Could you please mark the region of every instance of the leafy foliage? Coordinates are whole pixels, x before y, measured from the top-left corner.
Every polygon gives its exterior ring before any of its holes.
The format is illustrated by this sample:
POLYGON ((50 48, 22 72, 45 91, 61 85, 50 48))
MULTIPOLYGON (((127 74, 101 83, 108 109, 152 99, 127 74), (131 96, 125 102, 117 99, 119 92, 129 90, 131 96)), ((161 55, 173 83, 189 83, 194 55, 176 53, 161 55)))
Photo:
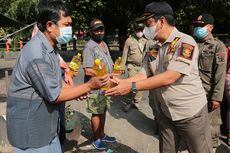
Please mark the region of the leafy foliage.
POLYGON ((80 29, 84 29, 88 28, 88 23, 89 25, 90 20, 96 17, 102 17, 102 15, 105 10, 106 2, 103 0, 77 0, 79 1, 73 0, 66 0, 66 3, 70 6, 71 6, 72 13, 72 17, 74 22, 74 25, 80 29))
MULTIPOLYGON (((71 7, 73 20, 74 30, 81 29, 87 29, 91 20, 94 18, 101 18, 104 22, 106 26, 107 34, 114 34, 118 31, 120 36, 126 34, 128 29, 130 25, 137 17, 141 15, 143 11, 146 4, 152 2, 152 0, 92 0, 65 0, 66 4, 71 7)), ((177 22, 177 28, 184 32, 189 32, 191 23, 198 15, 204 12, 212 13, 215 19, 215 24, 214 33, 229 33, 230 17, 230 0, 176 0, 165 0, 171 5, 174 11, 177 22)), ((0 0, 0 11, 21 22, 28 24, 33 22, 36 20, 37 8, 39 1, 44 4, 51 0, 0 0)))
POLYGON ((19 21, 20 22, 29 24, 30 23, 34 22, 37 14, 38 12, 37 5, 38 7, 39 0, 17 0, 11 3, 10 4, 8 11, 9 16, 19 21))
MULTIPOLYGON (((119 34, 122 35, 126 34, 127 30, 130 25, 143 11, 146 4, 152 2, 152 0, 131 0, 133 1, 125 0, 77 0, 79 1, 71 0, 66 0, 68 5, 72 6, 73 12, 73 19, 76 23, 76 27, 86 29, 91 19, 96 17, 101 18, 105 22, 107 33, 115 33, 115 29, 119 29, 119 34)), ((202 1, 198 0, 165 0, 170 4, 174 10, 175 15, 177 22, 177 26, 180 30, 188 33, 190 29, 191 22, 200 14, 204 12, 208 12, 213 14, 215 18, 217 27, 221 27, 215 29, 215 33, 225 33, 229 31, 226 25, 229 25, 230 9, 230 0, 206 0, 202 1), (224 22, 225 26, 222 26, 224 22)))

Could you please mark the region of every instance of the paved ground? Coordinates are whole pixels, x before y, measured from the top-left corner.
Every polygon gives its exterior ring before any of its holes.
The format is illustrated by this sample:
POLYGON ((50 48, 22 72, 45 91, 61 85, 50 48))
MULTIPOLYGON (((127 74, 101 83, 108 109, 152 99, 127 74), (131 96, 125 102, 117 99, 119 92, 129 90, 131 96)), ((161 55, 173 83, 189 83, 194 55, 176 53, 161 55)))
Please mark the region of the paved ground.
MULTIPOLYGON (((107 134, 117 137, 118 142, 113 144, 107 144, 108 148, 107 152, 112 151, 115 153, 159 153, 158 144, 158 136, 154 134, 155 128, 155 122, 152 113, 151 109, 148 104, 148 92, 145 92, 141 106, 141 111, 137 111, 136 109, 132 109, 129 113, 124 113, 122 110, 123 104, 121 101, 121 97, 117 97, 115 98, 110 110, 108 110, 105 130, 107 134)), ((81 133, 80 137, 76 136, 78 141, 73 140, 68 142, 66 148, 66 153, 76 152, 79 153, 91 153, 98 152, 91 146, 91 135, 90 118, 90 114, 86 112, 85 107, 85 101, 74 101, 67 102, 67 105, 71 105, 71 109, 72 108, 78 111, 78 114, 81 121, 81 133)), ((9 68, 14 65, 14 61, 7 61, 0 59, 0 115, 5 114, 6 96, 5 97, 6 89, 6 85, 4 75, 4 70, 10 70, 9 68)), ((230 151, 222 141, 222 144, 217 148, 216 153, 230 153, 230 151)), ((78 84, 82 83, 83 77, 83 73, 80 69, 79 75, 75 79, 75 83, 78 84)), ((185 153, 188 151, 183 151, 181 152, 185 153)))

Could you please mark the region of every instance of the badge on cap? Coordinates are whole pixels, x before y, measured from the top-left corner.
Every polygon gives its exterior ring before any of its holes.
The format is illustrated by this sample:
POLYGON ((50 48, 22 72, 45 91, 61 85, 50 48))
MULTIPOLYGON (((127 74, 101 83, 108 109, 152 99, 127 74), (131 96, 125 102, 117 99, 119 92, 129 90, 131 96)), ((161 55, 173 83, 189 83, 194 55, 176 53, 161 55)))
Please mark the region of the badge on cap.
POLYGON ((192 44, 182 43, 181 48, 181 52, 180 52, 178 57, 177 58, 178 61, 180 61, 184 62, 188 64, 191 64, 192 62, 193 55, 194 51, 194 46, 190 45, 192 44))
POLYGON ((98 20, 94 22, 94 25, 98 24, 102 24, 103 23, 99 20, 98 20))

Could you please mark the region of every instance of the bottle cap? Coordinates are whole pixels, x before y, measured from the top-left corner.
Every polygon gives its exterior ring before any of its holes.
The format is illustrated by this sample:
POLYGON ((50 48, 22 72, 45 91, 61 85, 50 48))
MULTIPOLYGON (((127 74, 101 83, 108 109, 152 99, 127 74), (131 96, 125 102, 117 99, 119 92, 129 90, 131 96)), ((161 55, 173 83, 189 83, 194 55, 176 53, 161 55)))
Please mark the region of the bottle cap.
POLYGON ((94 61, 96 65, 99 65, 101 61, 99 60, 101 59, 95 59, 95 61, 94 61))

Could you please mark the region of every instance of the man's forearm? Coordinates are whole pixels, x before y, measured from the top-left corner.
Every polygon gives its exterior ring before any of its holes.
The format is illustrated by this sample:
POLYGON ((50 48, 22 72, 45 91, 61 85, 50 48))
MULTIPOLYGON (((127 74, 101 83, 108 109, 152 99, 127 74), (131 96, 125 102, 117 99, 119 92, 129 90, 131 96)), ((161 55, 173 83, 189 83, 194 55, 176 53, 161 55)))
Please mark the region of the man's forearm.
POLYGON ((137 90, 141 91, 144 90, 148 90, 158 88, 160 87, 169 85, 173 83, 181 77, 181 74, 179 72, 173 71, 168 70, 168 71, 165 72, 157 75, 155 76, 153 76, 147 79, 136 82, 137 90))
POLYGON ((56 102, 59 103, 70 100, 75 99, 80 96, 90 91, 91 89, 89 85, 87 84, 89 83, 86 83, 81 85, 75 86, 70 87, 72 86, 70 86, 66 87, 68 86, 63 86, 61 90, 60 94, 57 99, 56 102))

